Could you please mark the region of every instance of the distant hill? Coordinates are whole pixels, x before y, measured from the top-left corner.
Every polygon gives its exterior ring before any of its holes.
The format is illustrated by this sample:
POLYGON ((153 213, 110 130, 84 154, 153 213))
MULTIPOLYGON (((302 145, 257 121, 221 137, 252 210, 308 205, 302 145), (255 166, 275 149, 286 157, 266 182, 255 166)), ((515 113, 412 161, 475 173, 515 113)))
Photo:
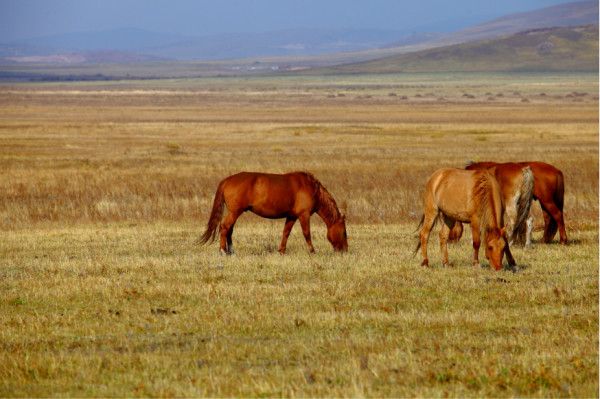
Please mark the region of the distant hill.
POLYGON ((4 57, 4 60, 14 64, 22 63, 37 64, 102 64, 106 63, 119 64, 125 64, 160 61, 165 61, 159 57, 138 54, 129 52, 110 50, 105 51, 76 52, 70 53, 63 53, 43 55, 25 55, 4 57))
POLYGON ((92 63, 134 62, 143 62, 155 59, 184 60, 228 60, 250 58, 262 61, 268 58, 287 58, 273 61, 280 64, 292 64, 307 66, 319 66, 364 61, 436 47, 498 37, 522 31, 540 28, 598 24, 598 2, 592 0, 558 5, 523 13, 513 14, 452 33, 435 32, 435 26, 430 25, 416 32, 403 30, 400 25, 397 30, 369 29, 294 29, 257 33, 235 33, 195 37, 130 28, 93 32, 80 32, 40 37, 0 44, 0 64, 3 59, 9 63, 53 63, 57 64, 92 63))
POLYGON ((185 36, 176 34, 155 32, 134 28, 122 28, 109 30, 86 32, 77 32, 44 36, 19 40, 0 46, 0 55, 7 56, 47 55, 59 53, 113 51, 142 53, 146 49, 158 46, 162 46, 189 39, 185 36), (13 52, 6 54, 6 49, 13 52))
POLYGON ((222 34, 198 38, 193 38, 164 46, 145 49, 145 53, 173 59, 186 60, 220 60, 256 57, 270 57, 303 56, 360 51, 383 47, 393 41, 399 41, 412 40, 416 42, 427 40, 426 36, 414 37, 410 33, 393 30, 361 29, 340 29, 334 30, 312 29, 290 29, 278 31, 259 33, 222 34))
POLYGON ((522 32, 497 39, 478 41, 441 47, 364 62, 316 69, 310 73, 380 73, 474 71, 488 72, 499 71, 598 71, 598 24, 578 27, 566 27, 535 29, 522 32))
POLYGON ((562 4, 558 5, 521 13, 512 14, 464 29, 437 39, 430 42, 432 43, 444 45, 461 43, 478 40, 493 38, 530 30, 553 27, 579 26, 588 25, 598 25, 598 18, 599 8, 598 1, 595 0, 591 1, 582 1, 562 4))
POLYGON ((353 29, 323 30, 299 29, 249 34, 224 34, 205 37, 193 37, 131 29, 58 35, 0 44, 0 80, 50 80, 104 79, 184 77, 284 73, 306 70, 310 73, 375 73, 413 71, 597 70, 598 50, 598 2, 591 0, 564 4, 507 16, 452 33, 408 32, 399 30, 353 29), (581 26, 576 29, 567 28, 573 25, 581 26))
POLYGON ((359 51, 382 47, 392 42, 415 43, 429 39, 428 35, 415 35, 410 32, 391 30, 363 29, 339 29, 335 30, 311 29, 295 29, 258 33, 236 33, 197 37, 156 33, 138 29, 119 29, 115 30, 56 35, 0 44, 0 57, 19 60, 20 57, 59 56, 57 61, 64 59, 64 54, 98 53, 103 52, 108 54, 117 51, 122 54, 127 53, 174 60, 221 60, 253 57, 292 56, 305 56, 352 51, 359 51))
POLYGON ((598 25, 599 6, 597 0, 566 3, 521 13, 511 14, 452 33, 441 35, 433 35, 423 34, 419 35, 421 40, 411 42, 407 40, 389 44, 383 48, 351 53, 333 54, 314 58, 310 61, 317 67, 336 64, 343 64, 367 61, 451 45, 504 37, 511 34, 537 29, 560 27, 592 25, 598 25))

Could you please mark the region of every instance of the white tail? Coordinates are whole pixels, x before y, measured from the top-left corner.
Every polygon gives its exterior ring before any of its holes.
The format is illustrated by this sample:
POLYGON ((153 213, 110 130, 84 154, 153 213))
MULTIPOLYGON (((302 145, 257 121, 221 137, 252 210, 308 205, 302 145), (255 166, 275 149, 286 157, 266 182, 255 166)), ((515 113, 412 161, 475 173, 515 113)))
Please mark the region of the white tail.
POLYGON ((515 197, 516 217, 509 241, 515 240, 519 231, 525 229, 525 224, 530 212, 531 203, 533 198, 534 178, 533 172, 529 166, 527 166, 522 169, 523 178, 519 190, 519 195, 515 197))

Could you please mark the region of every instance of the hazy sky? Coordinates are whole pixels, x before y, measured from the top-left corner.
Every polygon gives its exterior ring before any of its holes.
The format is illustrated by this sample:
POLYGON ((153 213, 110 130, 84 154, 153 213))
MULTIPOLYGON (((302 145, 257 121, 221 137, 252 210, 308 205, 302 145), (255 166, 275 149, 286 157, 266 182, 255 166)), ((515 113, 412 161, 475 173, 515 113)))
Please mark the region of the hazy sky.
POLYGON ((87 31, 92 31, 131 27, 166 33, 175 33, 198 36, 216 33, 259 32, 290 28, 376 28, 400 30, 445 30, 461 27, 462 21, 467 21, 467 25, 510 13, 530 10, 566 2, 565 0, 420 0, 410 1, 388 0, 366 0, 362 1, 344 0, 183 0, 0 0, 0 42, 52 34, 87 31))

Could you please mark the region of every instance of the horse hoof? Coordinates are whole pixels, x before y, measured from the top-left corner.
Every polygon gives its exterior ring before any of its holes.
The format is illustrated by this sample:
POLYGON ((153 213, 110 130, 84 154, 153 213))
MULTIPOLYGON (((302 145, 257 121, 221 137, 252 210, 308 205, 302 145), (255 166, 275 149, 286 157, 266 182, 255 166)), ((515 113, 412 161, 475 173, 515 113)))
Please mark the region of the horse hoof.
POLYGON ((473 267, 476 268, 481 268, 481 264, 478 262, 473 262, 473 267))
POLYGON ((221 248, 220 251, 220 255, 224 256, 229 254, 227 252, 227 251, 221 248))
POLYGON ((429 266, 428 259, 426 259, 422 261, 421 266, 426 267, 428 267, 429 266))

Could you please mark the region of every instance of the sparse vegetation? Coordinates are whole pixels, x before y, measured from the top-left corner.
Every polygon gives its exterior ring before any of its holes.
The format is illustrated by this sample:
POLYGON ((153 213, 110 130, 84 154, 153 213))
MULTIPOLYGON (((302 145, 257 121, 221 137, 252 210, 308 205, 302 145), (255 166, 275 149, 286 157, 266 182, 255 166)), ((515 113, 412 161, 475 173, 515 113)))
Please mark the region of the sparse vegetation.
MULTIPOLYGON (((425 75, 211 79, 177 81, 11 85, 0 88, 0 318, 0 396, 302 396, 598 397, 598 101, 589 94, 575 104, 566 95, 598 92, 597 75, 425 75), (422 269, 413 254, 423 182, 434 169, 482 160, 545 160, 564 170, 566 186, 565 211, 571 246, 537 244, 531 249, 514 248, 519 273, 471 269, 469 236, 449 249, 454 268, 441 268, 436 236, 430 242, 432 269, 422 269), (309 169, 323 182, 347 215, 350 251, 345 257, 334 254, 326 240, 324 225, 313 216, 313 241, 318 254, 309 256, 297 226, 292 232, 285 258, 276 253, 284 222, 244 215, 233 233, 237 256, 218 257, 216 245, 200 247, 195 243, 204 227, 218 180, 240 170, 282 172, 309 169), (540 94, 540 82, 546 95, 522 104, 520 100, 540 94), (507 93, 488 102, 483 93, 507 93), (476 93, 476 99, 462 98, 463 93, 476 93), (436 95, 415 97, 420 91, 436 95)), ((538 240, 542 221, 538 205, 534 205, 538 240)))
POLYGON ((335 74, 350 73, 451 72, 461 71, 466 72, 519 72, 598 71, 598 24, 575 27, 560 27, 532 30, 488 40, 475 41, 385 57, 368 61, 321 68, 307 73, 330 73, 335 74))

